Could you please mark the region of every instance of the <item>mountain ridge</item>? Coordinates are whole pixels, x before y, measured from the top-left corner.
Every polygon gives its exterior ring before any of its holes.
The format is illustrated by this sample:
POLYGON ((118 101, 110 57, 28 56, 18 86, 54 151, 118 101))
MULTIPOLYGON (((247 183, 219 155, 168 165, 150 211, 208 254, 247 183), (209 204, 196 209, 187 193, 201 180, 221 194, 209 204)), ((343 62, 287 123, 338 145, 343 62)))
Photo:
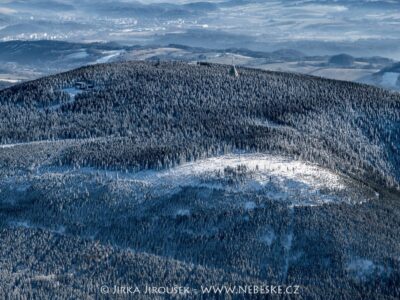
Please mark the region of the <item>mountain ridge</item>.
MULTIPOLYGON (((41 295, 47 298, 101 297, 101 286, 132 282, 139 288, 150 285, 181 285, 193 291, 191 298, 197 297, 202 286, 267 286, 271 285, 298 286, 300 297, 317 299, 321 296, 346 299, 397 298, 400 275, 399 196, 400 94, 360 84, 289 73, 263 71, 237 67, 238 76, 232 75, 230 65, 154 61, 98 64, 20 84, 0 92, 0 226, 2 265, 0 288, 20 296, 41 295)), ((221 299, 221 294, 211 293, 206 298, 221 299)), ((241 299, 243 295, 233 295, 223 292, 224 296, 241 299)))
MULTIPOLYGON (((400 174, 396 171, 399 133, 399 94, 361 84, 336 81, 303 75, 239 68, 239 77, 235 79, 229 75, 229 66, 208 64, 204 66, 197 66, 176 62, 123 62, 119 63, 91 66, 21 84, 0 92, 3 126, 0 130, 3 144, 44 139, 111 137, 126 145, 121 147, 129 152, 127 146, 135 141, 143 153, 151 149, 155 156, 149 160, 139 157, 129 159, 112 145, 107 145, 118 152, 120 158, 105 150, 119 166, 157 164, 165 150, 173 163, 179 155, 191 157, 196 151, 217 151, 220 147, 278 150, 296 156, 303 156, 326 165, 333 164, 333 170, 341 164, 324 159, 322 153, 342 157, 338 160, 351 167, 351 162, 342 159, 347 156, 358 161, 357 168, 367 174, 370 167, 380 177, 397 186, 400 174), (78 91, 75 96, 66 91, 79 81, 94 82, 94 90, 78 91), (259 137, 271 136, 277 143, 269 143, 259 137), (310 153, 302 153, 300 145, 309 147, 310 153), (19 121, 17 117, 23 110, 27 114, 19 121), (204 136, 205 140, 195 141, 194 136, 204 136), (195 110, 199 117, 194 119, 189 117, 195 110), (165 141, 164 146, 157 145, 156 139, 165 141), (42 128, 33 132, 23 128, 42 128), (87 124, 78 130, 77 123, 87 124), (103 124, 97 123, 103 114, 103 124), (344 136, 337 135, 338 129, 342 131, 344 136), (359 150, 355 143, 365 146, 359 150), (315 120, 321 120, 323 124, 316 124, 315 120), (224 125, 221 118, 228 118, 224 125), (152 127, 152 134, 145 132, 152 127), (334 137, 328 139, 327 132, 334 137), (174 84, 167 80, 168 75, 174 84), (53 125, 58 124, 55 132, 53 125), (240 113, 239 107, 245 110, 240 113), (167 102, 168 98, 175 101, 167 102), (340 117, 342 124, 338 123, 340 117)), ((78 163, 85 161, 90 164, 98 165, 102 159, 74 153, 75 149, 63 160, 78 163)), ((90 154, 102 144, 86 143, 90 154)))

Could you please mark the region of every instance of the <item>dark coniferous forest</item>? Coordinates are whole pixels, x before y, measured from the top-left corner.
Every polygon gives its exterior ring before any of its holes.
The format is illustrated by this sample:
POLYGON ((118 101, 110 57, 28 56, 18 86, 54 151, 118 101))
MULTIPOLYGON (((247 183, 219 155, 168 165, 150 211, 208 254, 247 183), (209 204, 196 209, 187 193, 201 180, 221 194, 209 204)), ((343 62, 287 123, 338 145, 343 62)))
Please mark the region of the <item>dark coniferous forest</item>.
MULTIPOLYGON (((24 83, 0 91, 0 293, 11 295, 10 299, 50 298, 59 299, 108 297, 99 291, 102 285, 184 285, 198 290, 203 285, 258 285, 269 284, 300 285, 300 299, 397 299, 400 294, 400 94, 371 86, 302 75, 238 68, 238 76, 231 72, 231 66, 212 64, 195 65, 177 62, 125 62, 90 66, 24 83)), ((219 299, 217 294, 194 294, 188 297, 219 299)), ((232 299, 246 299, 247 295, 233 294, 232 299)), ((145 299, 155 299, 153 295, 140 295, 145 299)))

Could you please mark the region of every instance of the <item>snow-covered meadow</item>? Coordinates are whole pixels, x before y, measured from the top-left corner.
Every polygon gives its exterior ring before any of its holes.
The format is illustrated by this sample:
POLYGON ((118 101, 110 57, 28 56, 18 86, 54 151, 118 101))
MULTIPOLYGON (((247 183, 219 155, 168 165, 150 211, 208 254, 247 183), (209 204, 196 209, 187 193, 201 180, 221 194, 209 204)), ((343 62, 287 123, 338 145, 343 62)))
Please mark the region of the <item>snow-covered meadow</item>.
MULTIPOLYGON (((373 192, 350 179, 326 169, 311 163, 278 155, 259 153, 232 153, 224 155, 184 163, 172 168, 160 170, 144 170, 135 172, 108 171, 91 168, 39 167, 35 176, 42 178, 57 177, 66 175, 70 178, 76 177, 81 181, 83 176, 88 180, 113 182, 115 189, 134 194, 137 200, 142 195, 152 198, 173 195, 188 187, 223 191, 232 194, 255 194, 267 199, 296 206, 312 206, 333 203, 345 202, 354 204, 364 202, 375 196, 373 192)), ((248 200, 241 204, 245 210, 254 210, 258 204, 248 200)))
POLYGON ((273 200, 284 201, 296 205, 316 205, 333 202, 344 201, 352 203, 356 202, 353 195, 358 194, 357 187, 348 179, 329 170, 310 163, 277 155, 256 153, 234 153, 195 161, 182 164, 176 167, 161 171, 151 170, 140 171, 136 173, 120 174, 109 172, 108 176, 118 176, 118 180, 125 180, 138 183, 142 186, 146 186, 157 195, 170 193, 184 187, 205 187, 215 189, 221 189, 234 193, 257 193, 266 195, 273 200), (242 167, 246 171, 237 175, 229 175, 227 171, 231 170, 236 171, 242 167))

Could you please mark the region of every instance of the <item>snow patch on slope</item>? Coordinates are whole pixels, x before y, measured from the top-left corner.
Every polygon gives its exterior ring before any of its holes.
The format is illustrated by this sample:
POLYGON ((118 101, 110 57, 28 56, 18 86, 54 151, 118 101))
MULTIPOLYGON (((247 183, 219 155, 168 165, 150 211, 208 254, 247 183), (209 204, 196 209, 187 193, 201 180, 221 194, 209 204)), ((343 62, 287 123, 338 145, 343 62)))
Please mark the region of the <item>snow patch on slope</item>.
MULTIPOLYGON (((202 175, 208 175, 212 176, 212 172, 221 171, 228 167, 236 167, 243 165, 252 170, 257 170, 255 177, 255 181, 261 185, 267 184, 272 178, 281 181, 287 181, 288 185, 292 185, 296 187, 310 186, 315 188, 328 186, 336 188, 343 189, 344 185, 340 177, 332 172, 315 165, 305 162, 295 160, 281 156, 265 154, 229 154, 220 156, 183 164, 171 169, 160 171, 142 171, 135 174, 133 178, 157 185, 164 183, 178 184, 186 185, 194 182, 196 178, 202 175)), ((255 188, 252 185, 251 189, 255 188)))
MULTIPOLYGON (((176 167, 161 171, 151 170, 140 171, 135 173, 107 172, 108 177, 118 178, 119 181, 127 181, 139 187, 148 189, 153 196, 158 196, 176 193, 184 187, 203 187, 223 190, 233 193, 257 193, 265 195, 273 200, 282 201, 295 205, 306 205, 310 206, 343 201, 354 203, 360 201, 359 187, 349 186, 349 180, 329 170, 310 163, 277 155, 256 153, 248 154, 240 154, 234 153, 200 160, 183 164, 176 167), (239 175, 235 174, 239 169, 239 175)), ((242 206, 246 210, 251 210, 257 207, 256 203, 246 203, 242 206)))
POLYGON ((276 238, 275 232, 271 229, 264 234, 260 237, 260 241, 264 243, 270 247, 276 238))
MULTIPOLYGON (((93 177, 93 181, 108 182, 113 182, 117 191, 126 190, 128 194, 133 193, 137 199, 145 199, 169 196, 176 194, 186 188, 199 188, 220 191, 234 195, 244 194, 257 195, 266 200, 278 201, 291 206, 312 206, 333 203, 345 202, 353 204, 364 202, 375 197, 374 192, 356 182, 314 164, 277 155, 256 153, 234 153, 181 164, 173 168, 162 170, 145 170, 137 172, 106 171, 88 167, 76 169, 65 167, 42 167, 37 174, 40 178, 68 175, 74 177, 86 176, 93 177)), ((232 204, 246 211, 251 211, 263 207, 262 201, 242 197, 243 201, 239 201, 232 204)))
POLYGON ((348 262, 346 270, 354 277, 359 280, 364 281, 365 281, 372 277, 377 276, 381 277, 381 276, 386 274, 386 275, 390 273, 390 269, 387 269, 381 265, 377 264, 372 261, 368 259, 362 258, 353 258, 352 260, 348 262))

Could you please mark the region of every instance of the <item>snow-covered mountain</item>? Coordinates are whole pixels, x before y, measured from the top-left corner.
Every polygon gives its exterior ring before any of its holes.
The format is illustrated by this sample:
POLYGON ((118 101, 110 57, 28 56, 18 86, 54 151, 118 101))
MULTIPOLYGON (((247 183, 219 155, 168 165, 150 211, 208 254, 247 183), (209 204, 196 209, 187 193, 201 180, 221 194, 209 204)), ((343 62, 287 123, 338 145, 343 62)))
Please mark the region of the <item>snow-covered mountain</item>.
MULTIPOLYGON (((0 91, 0 243, 1 262, 0 290, 20 298, 36 295, 46 299, 97 298, 107 285, 132 282, 141 289, 147 284, 163 286, 181 285, 200 295, 202 286, 267 286, 273 282, 283 286, 299 285, 299 296, 309 299, 319 299, 320 295, 334 299, 397 299, 400 274, 400 238, 398 231, 400 224, 400 94, 362 84, 324 79, 313 76, 236 67, 237 74, 231 72, 233 66, 209 63, 197 64, 154 60, 97 64, 23 83, 0 91)), ((221 295, 212 293, 202 298, 220 299, 221 295)))

